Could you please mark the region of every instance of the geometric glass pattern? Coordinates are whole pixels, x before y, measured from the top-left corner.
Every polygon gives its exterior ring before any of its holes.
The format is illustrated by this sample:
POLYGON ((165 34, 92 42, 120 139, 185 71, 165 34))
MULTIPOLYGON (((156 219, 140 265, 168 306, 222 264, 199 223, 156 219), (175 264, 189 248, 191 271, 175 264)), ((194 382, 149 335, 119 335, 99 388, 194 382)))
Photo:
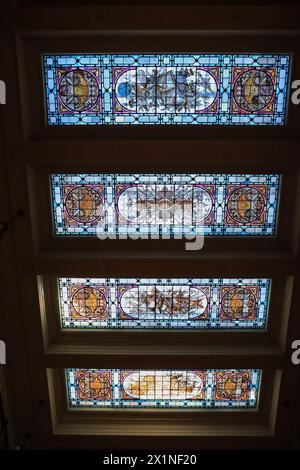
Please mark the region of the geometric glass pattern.
POLYGON ((280 180, 280 175, 274 174, 253 175, 249 174, 52 174, 51 185, 55 235, 80 235, 97 236, 101 239, 110 238, 180 238, 199 235, 216 236, 275 236, 280 180))
POLYGON ((270 290, 271 279, 190 279, 186 278, 176 279, 140 279, 130 278, 126 279, 58 278, 58 284, 61 324, 63 329, 120 329, 124 328, 131 329, 231 329, 235 330, 248 329, 262 329, 266 327, 270 290))
POLYGON ((261 369, 217 369, 195 370, 147 370, 117 369, 77 369, 71 368, 66 370, 66 378, 69 408, 88 408, 93 409, 109 407, 118 408, 179 408, 240 409, 257 408, 259 395, 261 376, 261 369))
POLYGON ((50 54, 43 57, 47 119, 49 125, 172 125, 285 125, 288 80, 291 56, 283 54, 115 54, 50 54))

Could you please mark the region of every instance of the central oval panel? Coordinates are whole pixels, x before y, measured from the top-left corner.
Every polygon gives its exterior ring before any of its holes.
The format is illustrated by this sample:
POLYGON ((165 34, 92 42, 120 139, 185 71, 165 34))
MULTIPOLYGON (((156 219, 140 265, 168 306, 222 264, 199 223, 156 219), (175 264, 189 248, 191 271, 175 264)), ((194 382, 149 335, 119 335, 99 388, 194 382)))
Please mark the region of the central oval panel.
POLYGON ((126 375, 123 379, 122 384, 125 399, 152 399, 156 400, 203 399, 204 387, 204 373, 195 373, 191 371, 146 371, 136 371, 128 372, 124 371, 126 375))
POLYGON ((197 287, 181 286, 172 285, 174 286, 142 286, 132 287, 126 290, 122 295, 120 301, 120 305, 123 312, 133 318, 161 318, 159 319, 185 318, 194 319, 200 316, 206 311, 208 304, 208 300, 207 296, 203 290, 197 287))
POLYGON ((211 195, 204 187, 188 185, 160 185, 151 184, 147 185, 134 185, 125 189, 120 193, 117 204, 118 213, 121 218, 119 222, 136 224, 165 225, 175 224, 180 226, 183 224, 198 224, 204 221, 210 216, 213 206, 213 201, 211 195))

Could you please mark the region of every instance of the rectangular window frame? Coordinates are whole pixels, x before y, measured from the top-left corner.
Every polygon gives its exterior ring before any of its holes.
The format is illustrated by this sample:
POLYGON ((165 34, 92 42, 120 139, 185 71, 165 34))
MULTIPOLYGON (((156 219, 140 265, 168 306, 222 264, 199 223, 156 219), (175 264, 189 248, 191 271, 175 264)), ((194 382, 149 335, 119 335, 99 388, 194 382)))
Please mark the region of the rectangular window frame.
MULTIPOLYGON (((230 342, 237 347, 239 345, 250 351, 254 344, 271 348, 277 343, 281 343, 285 324, 288 318, 289 304, 289 298, 293 283, 293 277, 277 276, 271 277, 271 290, 266 328, 259 330, 249 329, 232 331, 227 329, 223 330, 191 329, 110 329, 62 329, 61 324, 57 283, 57 276, 49 274, 38 276, 41 317, 44 336, 44 343, 46 348, 50 345, 63 346, 66 340, 69 347, 79 343, 84 347, 91 350, 98 344, 99 349, 103 348, 102 354, 105 354, 105 348, 114 347, 120 352, 120 344, 127 340, 132 344, 131 348, 138 354, 140 344, 149 345, 152 339, 157 348, 163 350, 166 345, 170 348, 177 343, 182 344, 188 338, 189 345, 193 345, 196 350, 201 351, 201 348, 207 348, 213 352, 213 348, 218 346, 223 339, 230 342)), ((140 271, 141 277, 148 272, 146 266, 140 271)), ((155 268, 159 273, 159 262, 155 268)), ((186 269, 188 269, 188 263, 186 263, 186 269)))
MULTIPOLYGON (((78 165, 69 161, 63 165, 57 161, 58 168, 49 162, 49 152, 55 152, 56 144, 47 151, 45 147, 38 144, 32 147, 31 159, 34 161, 30 175, 32 202, 31 210, 36 242, 45 249, 64 252, 82 250, 86 244, 79 238, 87 238, 89 247, 98 252, 126 252, 149 252, 149 250, 163 253, 168 245, 168 251, 182 253, 185 249, 185 239, 172 239, 168 240, 156 239, 140 239, 134 240, 130 238, 117 240, 111 239, 100 240, 95 236, 90 237, 70 236, 64 237, 55 235, 53 223, 49 216, 52 212, 50 176, 53 172, 80 173, 84 169, 78 165), (38 162, 37 158, 44 160, 38 162)), ((204 241, 206 250, 219 252, 226 251, 236 252, 263 251, 267 253, 282 250, 293 245, 295 232, 286 229, 290 224, 288 207, 295 207, 297 174, 291 168, 282 170, 282 166, 270 166, 264 165, 259 167, 257 171, 272 174, 275 169, 281 174, 281 185, 277 218, 277 231, 275 236, 213 236, 205 237, 204 241)), ((176 154, 173 159, 173 163, 169 163, 162 169, 167 173, 179 173, 185 163, 181 161, 181 154, 176 154)), ((93 173, 103 173, 107 171, 113 173, 119 173, 117 162, 108 168, 105 164, 97 162, 93 157, 93 173)), ((203 173, 209 173, 216 164, 216 161, 210 166, 204 163, 201 158, 198 164, 194 163, 190 169, 192 173, 199 170, 199 164, 203 165, 203 173)), ((237 173, 247 173, 254 168, 248 164, 240 164, 235 167, 237 173)), ((153 164, 149 169, 149 173, 157 172, 158 167, 153 164)), ((123 168, 130 168, 134 164, 130 162, 121 164, 123 168)), ((159 147, 156 143, 152 148, 154 152, 158 151, 159 147)), ((148 162, 142 162, 140 166, 148 166, 148 162)), ((225 167, 224 162, 220 167, 221 172, 225 167)), ((200 254, 202 250, 194 252, 195 256, 200 254)), ((126 144, 126 151, 123 158, 129 149, 126 144)), ((67 143, 66 150, 71 145, 67 143)), ((226 169, 224 173, 230 173, 226 169)))
MULTIPOLYGON (((225 54, 254 53, 279 53, 290 54, 292 63, 294 47, 287 38, 280 40, 275 37, 267 44, 258 36, 255 41, 251 36, 239 37, 238 41, 229 35, 222 37, 215 35, 202 34, 200 41, 198 32, 192 32, 183 39, 170 34, 157 32, 152 37, 146 34, 134 32, 125 36, 116 32, 110 35, 103 34, 101 38, 101 49, 98 53, 124 54, 137 53, 136 45, 138 40, 140 53, 155 54, 158 50, 162 53, 171 53, 178 50, 183 54, 189 54, 198 51, 198 53, 213 54, 221 53, 225 54)), ((91 54, 95 53, 95 43, 99 44, 99 36, 90 35, 85 37, 85 46, 83 51, 81 41, 77 38, 65 38, 63 44, 58 38, 43 38, 38 45, 33 43, 30 37, 26 38, 25 51, 25 56, 36 56, 35 64, 26 61, 27 75, 28 97, 33 89, 38 92, 39 100, 31 107, 28 123, 30 131, 45 136, 79 135, 100 138, 116 135, 115 126, 107 126, 99 131, 99 126, 73 126, 85 129, 71 129, 72 126, 62 126, 64 129, 48 129, 46 115, 44 111, 44 91, 40 85, 44 79, 41 69, 42 58, 44 54, 77 52, 91 54), (89 128, 97 127, 98 129, 89 128)), ((166 135, 170 137, 188 135, 191 139, 198 135, 197 128, 202 127, 202 133, 211 137, 216 135, 216 126, 207 125, 199 126, 188 125, 183 126, 167 126, 173 129, 168 130, 156 128, 165 126, 155 126, 147 125, 147 132, 151 137, 166 135)), ((288 118, 286 126, 271 126, 269 134, 276 138, 280 127, 280 135, 291 135, 295 133, 297 125, 296 121, 287 107, 288 118)), ((265 126, 234 126, 217 126, 223 128, 231 127, 231 129, 217 129, 217 135, 228 135, 228 130, 232 137, 237 127, 243 127, 240 134, 246 136, 255 136, 257 131, 253 128, 259 127, 260 134, 265 126)), ((121 129, 116 132, 118 136, 144 135, 143 128, 136 131, 128 129, 121 129)), ((291 74, 295 66, 293 64, 291 74)))
MULTIPOLYGON (((162 125, 254 125, 256 120, 262 125, 269 125, 274 126, 286 124, 286 111, 288 100, 289 75, 291 67, 291 56, 282 53, 274 54, 270 62, 267 53, 261 55, 240 53, 236 54, 208 54, 204 53, 186 54, 176 53, 164 54, 160 53, 150 54, 140 51, 133 54, 103 54, 101 52, 92 54, 45 54, 42 58, 42 64, 44 75, 44 85, 45 109, 48 125, 111 125, 133 124, 162 125), (195 85, 195 104, 190 113, 178 113, 178 88, 176 88, 175 97, 176 103, 174 111, 170 112, 166 104, 162 112, 157 112, 157 100, 153 106, 156 110, 151 112, 126 109, 121 103, 122 97, 117 98, 116 85, 118 79, 125 73, 134 74, 136 82, 134 89, 138 88, 138 69, 147 74, 147 80, 151 80, 154 71, 156 84, 158 79, 158 70, 165 67, 172 75, 177 87, 177 77, 182 67, 189 67, 195 77, 192 83, 195 85), (282 110, 277 115, 260 112, 248 114, 243 112, 236 103, 234 111, 231 98, 232 92, 231 85, 227 86, 228 80, 232 82, 235 70, 237 75, 253 62, 258 70, 271 64, 274 77, 277 83, 275 87, 277 93, 279 89, 284 89, 285 99, 282 110), (62 95, 58 96, 58 90, 63 81, 66 71, 72 69, 75 60, 79 61, 81 67, 87 77, 92 78, 93 88, 100 88, 102 94, 94 96, 94 103, 91 110, 79 114, 70 112, 70 108, 63 101, 62 95), (196 100, 197 79, 200 72, 205 78, 210 77, 211 85, 216 87, 215 97, 211 103, 216 105, 212 114, 209 106, 204 105, 204 111, 196 100), (284 88, 281 88, 282 76, 279 71, 285 70, 284 88), (227 99, 223 99, 223 88, 225 96, 229 95, 230 102, 228 107, 227 99), (53 79, 56 75, 56 87, 53 79), (66 117, 71 113, 71 118, 66 117), (152 69, 147 71, 147 67, 152 69)), ((274 108, 280 107, 277 95, 274 108)), ((136 107, 138 107, 138 98, 136 98, 136 107)))
POLYGON ((69 410, 67 401, 63 369, 48 368, 47 373, 53 426, 55 434, 68 434, 72 428, 72 435, 90 435, 113 437, 127 436, 134 436, 142 433, 145 437, 154 435, 180 437, 184 436, 189 438, 215 436, 224 437, 229 433, 237 436, 241 439, 246 437, 255 436, 264 439, 272 436, 274 424, 276 417, 281 377, 281 371, 272 368, 263 370, 263 377, 260 398, 260 405, 258 409, 233 410, 175 409, 113 409, 85 410, 81 409, 69 410))

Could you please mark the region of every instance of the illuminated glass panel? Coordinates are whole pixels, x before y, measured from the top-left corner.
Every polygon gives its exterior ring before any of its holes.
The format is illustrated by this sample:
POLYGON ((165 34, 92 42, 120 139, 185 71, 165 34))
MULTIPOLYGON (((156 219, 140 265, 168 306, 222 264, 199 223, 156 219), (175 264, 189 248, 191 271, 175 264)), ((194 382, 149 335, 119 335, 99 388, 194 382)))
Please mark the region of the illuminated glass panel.
POLYGON ((104 407, 123 408, 187 408, 234 409, 257 408, 258 398, 260 386, 261 370, 256 369, 184 370, 168 370, 86 369, 66 369, 66 376, 69 408, 86 408, 95 409, 104 407))
POLYGON ((268 309, 270 286, 270 279, 137 279, 133 278, 123 279, 60 278, 58 282, 61 323, 62 328, 72 329, 77 328, 91 329, 106 328, 121 328, 142 329, 147 328, 164 329, 168 328, 197 329, 265 329, 268 309))
POLYGON ((126 55, 108 54, 52 54, 43 56, 47 118, 48 125, 142 125, 147 124, 158 125, 283 125, 285 121, 288 82, 289 76, 290 56, 285 54, 157 54, 153 55, 143 54, 126 55))
POLYGON ((264 174, 259 175, 239 174, 83 174, 53 174, 51 180, 55 235, 80 235, 97 236, 102 239, 109 238, 182 238, 186 236, 206 235, 219 236, 275 236, 280 179, 280 175, 264 174))

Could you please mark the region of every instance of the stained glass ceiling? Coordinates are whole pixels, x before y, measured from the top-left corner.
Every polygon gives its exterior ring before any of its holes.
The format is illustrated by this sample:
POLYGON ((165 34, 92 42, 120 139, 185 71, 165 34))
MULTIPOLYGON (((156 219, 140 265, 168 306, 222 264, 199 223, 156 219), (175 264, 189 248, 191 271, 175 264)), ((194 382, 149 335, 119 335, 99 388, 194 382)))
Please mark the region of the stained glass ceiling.
POLYGON ((183 370, 149 370, 107 369, 66 369, 66 375, 67 391, 69 407, 94 409, 101 408, 188 408, 225 409, 256 409, 258 403, 261 375, 261 370, 257 369, 183 370))
POLYGON ((264 174, 259 175, 239 174, 68 174, 53 174, 51 178, 51 186, 55 235, 63 236, 97 236, 102 239, 111 238, 180 238, 199 235, 214 236, 274 236, 276 232, 277 211, 279 195, 280 175, 264 174))
POLYGON ((123 279, 59 278, 58 284, 61 323, 62 329, 143 329, 147 328, 160 329, 223 329, 237 330, 248 329, 265 329, 267 316, 270 291, 270 279, 137 279, 133 278, 123 279))
POLYGON ((48 125, 170 125, 285 125, 286 112, 287 90, 291 57, 285 54, 130 54, 52 54, 43 56, 47 118, 48 125))
MULTIPOLYGON (((287 91, 291 58, 284 54, 137 54, 130 55, 110 54, 52 54, 43 56, 44 79, 47 121, 49 126, 66 125, 263 125, 271 126, 284 125, 286 121, 287 91)), ((145 238, 172 238, 202 234, 210 236, 275 236, 281 175, 202 174, 55 174, 50 177, 55 236, 97 236, 101 238, 123 238, 134 236, 145 238)), ((61 328, 150 328, 263 329, 266 325, 270 288, 270 279, 91 279, 59 278, 58 282, 61 328)), ((66 369, 66 379, 69 408, 177 408, 238 409, 257 408, 262 371, 256 369, 158 370, 103 369, 66 369)))

